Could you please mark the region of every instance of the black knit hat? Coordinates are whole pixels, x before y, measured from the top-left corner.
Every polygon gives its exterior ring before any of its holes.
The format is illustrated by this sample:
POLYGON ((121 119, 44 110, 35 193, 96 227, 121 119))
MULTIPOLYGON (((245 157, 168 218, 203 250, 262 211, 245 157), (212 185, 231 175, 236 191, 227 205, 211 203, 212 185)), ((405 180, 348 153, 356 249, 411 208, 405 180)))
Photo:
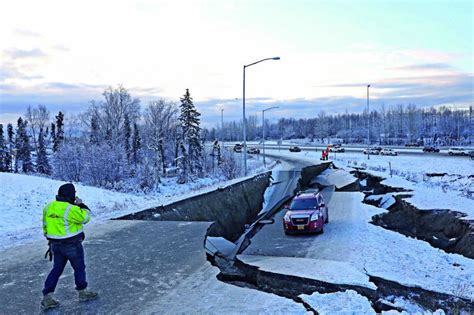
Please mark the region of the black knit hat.
POLYGON ((74 186, 72 183, 68 183, 61 186, 60 187, 58 191, 58 196, 63 197, 69 200, 74 201, 76 197, 76 191, 74 186))

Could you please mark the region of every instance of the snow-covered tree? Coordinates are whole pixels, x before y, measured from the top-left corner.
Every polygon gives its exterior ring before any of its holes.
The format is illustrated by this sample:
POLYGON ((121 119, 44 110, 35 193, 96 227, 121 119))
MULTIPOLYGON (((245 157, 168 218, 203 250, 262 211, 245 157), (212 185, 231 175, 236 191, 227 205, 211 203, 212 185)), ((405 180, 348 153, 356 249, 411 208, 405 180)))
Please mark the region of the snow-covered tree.
POLYGON ((145 126, 147 134, 146 145, 153 153, 155 158, 155 164, 157 171, 163 173, 161 174, 166 175, 166 171, 167 159, 165 153, 166 149, 165 146, 173 141, 172 131, 176 128, 174 119, 177 111, 175 104, 161 100, 156 101, 151 101, 144 115, 145 126))
POLYGON ((35 151, 38 156, 39 150, 38 144, 39 138, 39 130, 46 130, 46 125, 48 122, 50 117, 50 113, 44 105, 38 105, 36 108, 28 107, 25 115, 26 121, 28 121, 31 134, 31 138, 32 138, 35 151))
POLYGON ((196 109, 194 105, 188 89, 186 89, 186 92, 181 99, 179 120, 182 133, 183 144, 186 150, 181 150, 183 157, 187 157, 184 163, 188 165, 189 172, 194 175, 202 176, 204 172, 203 163, 203 149, 200 136, 201 131, 200 124, 200 114, 196 109))
POLYGON ((57 152, 64 140, 64 114, 60 111, 56 117, 56 125, 55 130, 56 130, 54 139, 53 140, 53 152, 57 152))
POLYGON ((93 115, 90 119, 90 135, 89 139, 90 143, 95 145, 99 144, 99 138, 100 140, 99 131, 99 127, 96 116, 95 118, 93 115))
POLYGON ((130 144, 131 138, 131 129, 130 122, 128 114, 125 114, 124 121, 124 149, 127 161, 130 161, 131 157, 131 148, 130 144))
POLYGON ((15 142, 16 157, 15 160, 15 172, 19 172, 20 167, 23 173, 29 173, 34 171, 33 164, 31 160, 31 147, 28 134, 27 129, 28 122, 19 117, 17 124, 17 128, 15 142))
POLYGON ((15 146, 13 125, 10 122, 7 126, 7 134, 8 154, 8 171, 11 172, 13 171, 13 166, 14 148, 15 146))
POLYGON ((8 149, 6 145, 5 139, 4 137, 3 124, 0 124, 0 172, 7 172, 9 163, 8 158, 9 154, 8 149))
POLYGON ((49 163, 46 149, 45 140, 46 134, 44 133, 42 128, 39 129, 38 142, 38 151, 36 159, 36 168, 37 172, 43 174, 48 174, 48 176, 51 172, 51 168, 49 163))
POLYGON ((132 148, 132 160, 135 165, 137 165, 139 161, 140 157, 141 142, 141 138, 139 129, 137 123, 134 123, 133 133, 132 148))
POLYGON ((84 123, 88 125, 93 116, 97 123, 101 134, 101 138, 106 138, 114 144, 121 143, 123 146, 124 140, 123 141, 124 132, 125 118, 127 115, 131 125, 140 119, 140 100, 137 98, 132 98, 131 94, 122 86, 120 85, 116 88, 108 87, 103 93, 105 101, 91 101, 91 105, 88 110, 85 116, 84 123))

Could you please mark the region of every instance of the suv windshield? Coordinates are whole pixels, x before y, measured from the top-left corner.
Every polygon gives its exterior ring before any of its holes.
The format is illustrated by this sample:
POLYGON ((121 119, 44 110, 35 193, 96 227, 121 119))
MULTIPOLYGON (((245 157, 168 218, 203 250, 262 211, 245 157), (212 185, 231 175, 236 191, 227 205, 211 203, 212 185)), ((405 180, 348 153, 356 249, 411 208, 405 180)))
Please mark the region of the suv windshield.
POLYGON ((306 210, 315 209, 317 205, 317 199, 315 198, 303 198, 299 199, 295 199, 291 202, 290 206, 290 210, 306 210))

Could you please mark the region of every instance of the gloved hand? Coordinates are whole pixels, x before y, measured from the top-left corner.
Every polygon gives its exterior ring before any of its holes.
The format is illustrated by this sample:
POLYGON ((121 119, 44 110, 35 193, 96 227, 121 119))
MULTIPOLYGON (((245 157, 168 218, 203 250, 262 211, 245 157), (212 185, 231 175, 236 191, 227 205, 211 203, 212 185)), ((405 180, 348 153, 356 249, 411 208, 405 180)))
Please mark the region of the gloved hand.
POLYGON ((53 255, 51 248, 51 244, 52 243, 48 242, 48 249, 45 254, 45 257, 44 257, 46 260, 49 254, 49 261, 52 261, 53 255))

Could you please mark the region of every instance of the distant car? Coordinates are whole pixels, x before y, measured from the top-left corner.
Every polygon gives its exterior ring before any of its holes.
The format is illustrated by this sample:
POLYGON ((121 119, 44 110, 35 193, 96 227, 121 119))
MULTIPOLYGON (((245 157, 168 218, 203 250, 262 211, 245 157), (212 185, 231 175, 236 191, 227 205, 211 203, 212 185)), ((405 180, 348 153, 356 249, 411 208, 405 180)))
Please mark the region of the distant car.
POLYGON ((464 148, 458 147, 452 147, 448 149, 448 154, 452 156, 452 155, 456 155, 467 156, 468 154, 468 153, 464 148))
POLYGON ((428 152, 428 153, 432 152, 436 153, 440 152, 440 149, 438 147, 432 146, 426 146, 423 148, 423 152, 428 152))
POLYGON ((392 149, 384 148, 386 149, 382 149, 380 152, 381 155, 385 155, 396 156, 398 155, 398 153, 392 149))
POLYGON ((289 151, 292 152, 301 152, 301 149, 297 146, 291 146, 290 148, 289 146, 289 151))
POLYGON ((469 157, 470 155, 471 160, 474 160, 474 149, 473 151, 469 151, 469 157))
POLYGON ((248 154, 260 154, 260 150, 256 147, 250 147, 247 151, 248 154))
POLYGON ((340 146, 336 147, 335 146, 331 148, 330 151, 333 152, 339 153, 344 152, 345 152, 345 149, 340 146))
POLYGON ((318 190, 308 190, 299 193, 295 196, 290 204, 287 208, 287 211, 283 218, 283 225, 285 234, 298 233, 324 232, 324 224, 328 222, 328 208, 322 195, 318 190))
POLYGON ((380 154, 380 151, 373 148, 369 148, 368 150, 367 148, 363 150, 363 154, 378 155, 380 154))
POLYGON ((406 143, 405 146, 408 147, 418 147, 421 145, 418 143, 412 142, 410 143, 406 143))
POLYGON ((235 151, 233 152, 241 153, 243 149, 243 145, 241 144, 235 144, 233 150, 235 151))

